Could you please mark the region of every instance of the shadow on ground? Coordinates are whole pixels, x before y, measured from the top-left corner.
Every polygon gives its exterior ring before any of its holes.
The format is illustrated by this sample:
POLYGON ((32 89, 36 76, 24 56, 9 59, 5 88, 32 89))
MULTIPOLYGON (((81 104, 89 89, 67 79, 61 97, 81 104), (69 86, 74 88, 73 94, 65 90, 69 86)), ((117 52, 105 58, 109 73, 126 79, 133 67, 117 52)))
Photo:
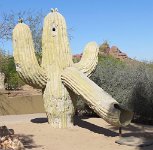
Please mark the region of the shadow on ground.
MULTIPOLYGON (((122 128, 122 138, 123 136, 122 140, 124 143, 124 139, 127 145, 129 144, 132 144, 133 146, 137 146, 137 149, 135 150, 153 150, 153 135, 152 126, 140 124, 130 124, 129 126, 125 127, 122 128), (126 141, 127 139, 132 140, 129 143, 127 142, 126 141), (141 141, 139 142, 136 141, 141 141)), ((110 126, 109 129, 111 130, 116 131, 119 130, 115 127, 110 126)))
MULTIPOLYGON (((149 139, 153 144, 153 135, 152 126, 148 126, 139 124, 132 124, 127 127, 123 127, 122 130, 123 132, 122 137, 132 137, 139 138, 143 139, 143 143, 147 142, 148 143, 149 139)), ((87 119, 88 118, 83 118, 75 116, 74 119, 74 125, 76 125, 82 128, 84 128, 91 131, 95 133, 101 134, 110 137, 114 137, 119 136, 118 132, 118 128, 114 127, 113 127, 110 125, 108 125, 108 128, 104 128, 95 124, 89 122, 83 119, 87 119)), ((30 121, 33 123, 45 123, 47 122, 47 118, 35 118, 30 121)), ((136 147, 136 150, 153 150, 153 145, 149 146, 146 146, 145 144, 142 146, 136 147)), ((30 138, 30 135, 27 139, 25 138, 24 137, 25 143, 33 143, 30 139, 32 136, 30 138), (29 138, 29 141, 28 139, 29 138)), ((34 145, 32 144, 32 146, 36 146, 34 145)))
POLYGON ((0 139, 2 137, 6 137, 7 140, 8 137, 12 139, 16 138, 20 140, 26 149, 30 149, 39 147, 43 147, 39 145, 36 145, 33 139, 33 135, 18 134, 14 134, 14 130, 12 129, 8 129, 7 126, 1 126, 0 129, 0 139))
POLYGON ((118 133, 115 132, 105 128, 99 126, 86 121, 81 119, 82 118, 75 117, 74 122, 74 124, 82 128, 85 128, 95 133, 102 134, 106 136, 110 136, 113 137, 118 136, 118 133))
POLYGON ((35 123, 44 123, 48 122, 47 118, 35 118, 30 120, 32 121, 30 122, 35 123))
POLYGON ((36 145, 33 139, 33 135, 17 134, 16 133, 15 137, 16 135, 23 144, 26 149, 30 149, 34 148, 43 147, 40 145, 36 145))
MULTIPOLYGON (((123 133, 122 136, 125 137, 133 136, 137 137, 141 137, 153 139, 153 135, 152 126, 148 126, 140 124, 130 124, 129 126, 125 127, 122 128, 123 133)), ((116 131, 118 130, 118 128, 110 126, 110 128, 108 129, 116 131)))
MULTIPOLYGON (((82 128, 84 128, 96 133, 106 135, 104 136, 109 136, 113 137, 118 136, 118 133, 115 132, 108 129, 106 129, 104 128, 91 123, 83 120, 82 119, 82 118, 78 117, 74 117, 74 125, 76 125, 82 128)), ((30 122, 35 123, 45 123, 47 122, 47 118, 35 118, 30 120, 32 121, 30 122)), ((84 118, 83 119, 87 119, 88 118, 84 118)))
MULTIPOLYGON (((127 127, 124 127, 122 128, 123 132, 122 137, 125 138, 129 137, 129 139, 133 139, 134 140, 130 143, 128 144, 133 144, 133 146, 136 146, 136 150, 153 150, 153 135, 152 126, 149 126, 137 124, 132 124, 127 127), (141 143, 137 143, 138 138, 140 142, 141 143)), ((93 124, 85 120, 80 119, 82 118, 75 117, 75 125, 77 125, 82 128, 85 128, 95 133, 102 134, 106 136, 113 137, 119 136, 118 132, 119 128, 110 126, 107 127, 109 128, 104 128, 100 126, 93 124)))

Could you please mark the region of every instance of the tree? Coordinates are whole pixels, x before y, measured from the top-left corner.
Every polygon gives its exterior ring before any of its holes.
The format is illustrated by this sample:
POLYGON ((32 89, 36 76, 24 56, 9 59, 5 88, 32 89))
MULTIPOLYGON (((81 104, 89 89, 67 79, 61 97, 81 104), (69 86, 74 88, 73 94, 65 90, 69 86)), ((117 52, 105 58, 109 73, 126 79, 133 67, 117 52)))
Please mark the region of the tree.
POLYGON ((99 53, 103 54, 107 54, 109 49, 110 49, 110 47, 107 41, 104 42, 104 43, 100 45, 99 49, 99 53))
POLYGON ((0 41, 2 42, 10 40, 12 40, 12 31, 15 26, 17 23, 19 19, 23 19, 24 22, 29 25, 30 29, 31 29, 35 46, 36 52, 41 52, 41 39, 43 16, 44 18, 42 11, 35 11, 27 10, 29 11, 25 11, 13 12, 14 11, 7 13, 2 13, 0 19, 0 41))
MULTIPOLYGON (((17 24, 18 20, 21 20, 23 17, 23 21, 30 26, 32 33, 35 47, 36 53, 39 63, 41 62, 41 39, 42 25, 43 15, 42 11, 37 11, 37 12, 29 10, 29 11, 12 12, 6 13, 2 13, 0 19, 0 41, 1 45, 5 44, 6 41, 12 41, 12 31, 16 24, 17 24)), ((0 72, 3 72, 5 75, 5 83, 7 83, 7 88, 12 89, 12 88, 14 89, 24 84, 22 80, 19 77, 16 71, 13 57, 5 52, 6 50, 1 47, 0 54, 0 72)))

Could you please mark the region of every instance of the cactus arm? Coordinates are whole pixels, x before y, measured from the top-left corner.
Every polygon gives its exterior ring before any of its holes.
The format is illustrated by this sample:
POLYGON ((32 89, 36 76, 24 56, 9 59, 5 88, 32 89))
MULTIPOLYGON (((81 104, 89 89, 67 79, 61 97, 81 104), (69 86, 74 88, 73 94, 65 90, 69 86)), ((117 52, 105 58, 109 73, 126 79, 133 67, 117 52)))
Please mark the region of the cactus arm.
POLYGON ((86 75, 89 76, 91 75, 95 68, 98 62, 98 53, 99 49, 97 44, 95 42, 92 42, 88 43, 85 47, 85 49, 82 57, 80 61, 80 62, 74 64, 73 66, 75 67, 86 75))
POLYGON ((13 55, 15 60, 16 68, 16 69, 20 76, 26 83, 35 87, 42 88, 44 88, 46 84, 46 80, 47 80, 44 70, 40 67, 37 61, 35 54, 31 32, 29 28, 26 24, 22 23, 18 23, 14 29, 13 32, 13 46, 14 50, 13 55))
POLYGON ((111 124, 117 126, 124 126, 129 124, 132 118, 132 113, 128 111, 121 108, 120 107, 117 101, 115 100, 107 93, 102 89, 99 87, 85 75, 81 72, 76 69, 77 68, 71 67, 67 67, 63 72, 61 77, 64 84, 77 94, 79 94, 88 105, 101 117, 106 121, 111 124))

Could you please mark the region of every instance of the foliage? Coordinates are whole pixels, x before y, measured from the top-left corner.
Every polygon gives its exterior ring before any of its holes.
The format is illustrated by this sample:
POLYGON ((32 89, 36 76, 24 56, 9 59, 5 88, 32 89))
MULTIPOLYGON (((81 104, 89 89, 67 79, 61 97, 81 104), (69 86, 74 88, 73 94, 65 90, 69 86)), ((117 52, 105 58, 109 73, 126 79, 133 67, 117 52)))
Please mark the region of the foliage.
POLYGON ((80 60, 81 59, 77 57, 73 57, 73 61, 74 63, 78 63, 80 60))
POLYGON ((128 64, 126 64, 120 61, 115 59, 108 56, 109 57, 100 57, 99 59, 99 63, 97 67, 95 72, 91 78, 96 83, 118 101, 122 105, 128 109, 132 110, 136 115, 141 117, 142 118, 153 118, 153 80, 152 73, 153 75, 153 70, 148 64, 144 63, 135 63, 135 62, 128 64))
MULTIPOLYGON (((25 11, 13 12, 5 13, 1 14, 0 19, 0 39, 1 45, 5 44, 5 41, 10 41, 12 38, 12 31, 15 26, 20 18, 23 18, 24 23, 25 23, 29 25, 32 32, 33 39, 35 47, 36 52, 36 56, 38 59, 39 65, 41 62, 41 43, 42 27, 43 13, 40 11, 34 12, 36 11, 27 10, 29 11, 25 11)), ((3 72, 5 75, 5 84, 7 84, 7 88, 10 89, 15 89, 20 87, 20 86, 24 84, 24 83, 19 77, 15 69, 15 66, 13 57, 11 56, 6 55, 3 48, 3 50, 0 51, 0 72, 3 72)))
MULTIPOLYGON (((99 86, 107 92, 122 105, 128 109, 134 112, 135 116, 137 119, 141 119, 141 121, 153 119, 153 70, 153 66, 151 62, 148 63, 144 62, 136 62, 134 61, 130 63, 126 63, 118 60, 110 56, 99 56, 99 62, 95 71, 91 77, 92 80, 99 86)), ((85 103, 83 103, 81 99, 78 100, 78 104, 77 113, 80 115, 85 115, 89 116, 89 115, 93 116, 94 112, 90 109, 88 107, 85 103)))
POLYGON ((36 52, 41 52, 41 44, 42 26, 42 22, 44 17, 42 11, 35 11, 37 12, 30 10, 26 11, 13 12, 5 13, 1 14, 0 19, 0 40, 1 42, 11 40, 12 38, 12 31, 17 23, 17 21, 21 18, 22 18, 24 23, 28 24, 32 32, 33 39, 35 46, 36 52))
POLYGON ((20 87, 25 84, 20 78, 17 72, 16 71, 14 60, 12 56, 7 56, 7 60, 6 64, 4 68, 5 68, 3 71, 5 75, 5 82, 7 86, 5 87, 8 89, 16 89, 20 87))
POLYGON ((4 72, 6 67, 7 67, 7 58, 3 51, 1 49, 0 51, 0 72, 4 72))
POLYGON ((110 47, 107 41, 104 42, 104 43, 99 46, 99 52, 101 52, 104 53, 102 52, 107 53, 107 51, 110 47))

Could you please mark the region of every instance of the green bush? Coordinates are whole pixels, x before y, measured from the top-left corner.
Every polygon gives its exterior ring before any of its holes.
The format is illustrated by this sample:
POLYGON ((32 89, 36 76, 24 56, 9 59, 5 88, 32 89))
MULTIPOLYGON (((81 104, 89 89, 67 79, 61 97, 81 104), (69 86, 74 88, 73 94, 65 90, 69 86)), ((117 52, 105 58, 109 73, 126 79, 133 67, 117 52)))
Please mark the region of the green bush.
MULTIPOLYGON (((121 68, 125 67, 125 64, 118 60, 110 56, 102 56, 104 57, 99 56, 99 59, 98 64, 95 71, 91 77, 90 77, 95 83, 106 91, 111 94, 113 94, 112 91, 113 89, 110 88, 112 83, 106 83, 109 82, 111 78, 112 79, 111 75, 118 71, 121 68), (104 83, 106 84, 103 84, 104 83)), ((81 116, 98 116, 82 101, 79 97, 77 103, 78 104, 77 107, 77 114, 81 116)))
POLYGON ((142 118, 153 118, 153 69, 148 64, 142 63, 135 63, 135 62, 128 64, 122 62, 111 57, 107 56, 108 57, 101 57, 100 56, 98 65, 94 73, 91 78, 92 80, 107 92, 120 103, 125 107, 131 110, 138 116, 142 118))
POLYGON ((17 72, 16 73, 16 69, 13 57, 11 55, 10 57, 8 56, 6 61, 7 61, 6 65, 4 67, 3 71, 5 75, 5 82, 7 86, 6 87, 6 88, 11 90, 12 89, 17 89, 21 87, 21 86, 25 84, 20 78, 17 72))

